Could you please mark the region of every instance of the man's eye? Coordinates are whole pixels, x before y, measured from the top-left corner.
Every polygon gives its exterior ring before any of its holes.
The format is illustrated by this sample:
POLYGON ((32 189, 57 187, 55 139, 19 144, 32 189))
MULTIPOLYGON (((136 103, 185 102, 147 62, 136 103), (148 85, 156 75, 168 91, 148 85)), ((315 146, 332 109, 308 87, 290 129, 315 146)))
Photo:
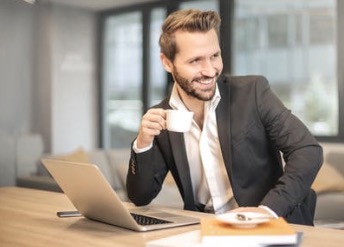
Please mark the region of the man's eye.
POLYGON ((193 64, 197 63, 201 60, 197 59, 194 59, 196 60, 193 60, 189 63, 193 64))

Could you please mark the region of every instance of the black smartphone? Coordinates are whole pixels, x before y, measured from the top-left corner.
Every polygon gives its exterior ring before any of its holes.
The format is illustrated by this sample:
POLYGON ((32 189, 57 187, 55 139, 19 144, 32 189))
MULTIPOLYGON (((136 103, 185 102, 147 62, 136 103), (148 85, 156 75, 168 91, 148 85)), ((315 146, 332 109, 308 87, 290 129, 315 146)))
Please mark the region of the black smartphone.
POLYGON ((59 211, 58 213, 57 211, 57 216, 62 218, 67 217, 79 217, 83 215, 77 211, 59 211))

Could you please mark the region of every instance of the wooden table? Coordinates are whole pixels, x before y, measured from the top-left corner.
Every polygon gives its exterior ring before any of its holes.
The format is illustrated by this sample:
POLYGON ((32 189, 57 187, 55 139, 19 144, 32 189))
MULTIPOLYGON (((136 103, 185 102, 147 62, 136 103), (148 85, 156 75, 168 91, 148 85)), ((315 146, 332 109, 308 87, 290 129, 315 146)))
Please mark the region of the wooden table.
MULTIPOLYGON (((55 212, 60 211, 74 210, 75 209, 66 196, 62 193, 51 192, 13 187, 1 187, 0 192, 0 246, 6 247, 9 246, 73 246, 113 246, 145 246, 146 242, 152 240, 199 229, 199 225, 188 226, 156 231, 152 232, 140 233, 89 220, 82 217, 68 218, 58 218, 55 212)), ((343 246, 344 242, 344 231, 322 228, 293 225, 296 230, 304 232, 304 237, 301 247, 336 247, 343 246)), ((181 211, 183 214, 195 217, 212 217, 212 215, 186 211, 181 211)), ((171 211, 176 211, 176 209, 168 209, 171 211)))

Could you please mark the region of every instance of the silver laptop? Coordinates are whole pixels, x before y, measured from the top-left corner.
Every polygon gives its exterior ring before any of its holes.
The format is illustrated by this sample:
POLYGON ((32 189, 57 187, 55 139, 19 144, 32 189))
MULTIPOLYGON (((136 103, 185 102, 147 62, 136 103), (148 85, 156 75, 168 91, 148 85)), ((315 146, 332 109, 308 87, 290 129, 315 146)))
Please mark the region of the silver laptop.
POLYGON ((106 223, 136 231, 145 231, 162 229, 199 223, 199 219, 170 213, 147 207, 136 207, 130 210, 124 204, 117 195, 115 191, 108 182, 96 165, 81 163, 56 160, 42 159, 42 162, 52 176, 80 213, 86 218, 101 222, 106 223))

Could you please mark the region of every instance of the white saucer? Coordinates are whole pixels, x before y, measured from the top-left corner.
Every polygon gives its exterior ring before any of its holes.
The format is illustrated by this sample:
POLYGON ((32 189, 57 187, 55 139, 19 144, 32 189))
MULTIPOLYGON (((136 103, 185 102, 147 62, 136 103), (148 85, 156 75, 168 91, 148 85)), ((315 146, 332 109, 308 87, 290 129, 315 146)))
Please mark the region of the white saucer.
POLYGON ((243 215, 249 219, 243 220, 241 220, 237 218, 238 213, 230 212, 232 213, 226 213, 219 215, 216 216, 217 220, 218 220, 224 223, 232 225, 233 227, 240 228, 253 228, 257 226, 259 224, 267 222, 271 220, 266 214, 262 214, 253 212, 242 212, 239 214, 243 215))

